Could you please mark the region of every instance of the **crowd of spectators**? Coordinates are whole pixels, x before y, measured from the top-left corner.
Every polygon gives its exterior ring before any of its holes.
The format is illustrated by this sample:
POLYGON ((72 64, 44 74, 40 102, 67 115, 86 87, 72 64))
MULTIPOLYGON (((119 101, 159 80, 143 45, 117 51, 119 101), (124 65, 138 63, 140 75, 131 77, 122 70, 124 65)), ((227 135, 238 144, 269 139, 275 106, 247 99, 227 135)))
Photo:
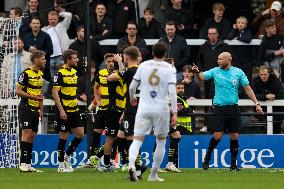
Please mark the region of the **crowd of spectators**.
MULTIPOLYGON (((215 1, 188 0, 90 0, 90 36, 84 37, 84 27, 85 23, 84 14, 84 1, 68 0, 59 0, 49 1, 35 0, 19 1, 15 0, 12 5, 6 0, 5 5, 6 16, 15 19, 22 18, 22 23, 19 27, 20 38, 17 44, 24 47, 18 49, 26 53, 36 50, 43 50, 46 54, 46 67, 44 71, 46 83, 46 94, 47 98, 50 91, 49 83, 55 72, 62 64, 62 52, 68 48, 76 50, 79 55, 79 59, 77 71, 80 79, 79 83, 84 83, 86 76, 86 55, 84 49, 84 41, 86 37, 90 40, 92 76, 103 66, 103 56, 107 53, 122 53, 124 48, 134 45, 138 47, 144 60, 152 58, 151 47, 146 45, 145 39, 158 39, 168 44, 168 52, 167 56, 174 64, 177 70, 177 79, 185 83, 185 91, 189 98, 211 98, 214 93, 211 80, 202 85, 195 81, 189 67, 195 62, 204 71, 217 66, 217 57, 222 52, 230 52, 233 56, 233 65, 242 69, 254 86, 253 71, 254 66, 266 65, 269 69, 269 74, 275 75, 283 86, 284 74, 284 65, 283 61, 284 53, 283 45, 284 37, 284 16, 282 12, 282 3, 278 1, 266 1, 266 8, 262 11, 254 14, 245 14, 241 11, 233 17, 228 15, 226 11, 233 12, 232 2, 222 3, 215 1), (260 46, 230 46, 224 40, 237 40, 249 44, 253 38, 262 39, 260 46), (205 39, 204 44, 199 47, 189 47, 185 40, 193 38, 205 39), (119 39, 116 47, 101 47, 99 41, 106 39, 119 39), (255 64, 257 56, 259 64, 255 64)), ((78 98, 86 100, 84 86, 80 84, 78 98)), ((250 8, 251 12, 257 10, 250 8)), ((280 99, 284 96, 278 94, 280 99)), ((262 100, 272 100, 266 98, 262 100)))

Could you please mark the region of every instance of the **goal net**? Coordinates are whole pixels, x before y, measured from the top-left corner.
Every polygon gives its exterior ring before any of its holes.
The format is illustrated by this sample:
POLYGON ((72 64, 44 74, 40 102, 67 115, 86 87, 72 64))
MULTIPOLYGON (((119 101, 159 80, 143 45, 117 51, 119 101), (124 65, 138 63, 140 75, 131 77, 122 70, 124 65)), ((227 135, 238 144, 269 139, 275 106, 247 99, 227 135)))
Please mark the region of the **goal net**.
POLYGON ((18 135, 19 131, 18 122, 18 104, 19 100, 15 94, 15 86, 17 78, 16 74, 17 72, 17 66, 14 66, 16 59, 17 48, 14 44, 15 40, 17 40, 19 32, 19 27, 21 23, 21 20, 0 17, 0 168, 11 167, 16 167, 18 164, 19 139, 18 135))

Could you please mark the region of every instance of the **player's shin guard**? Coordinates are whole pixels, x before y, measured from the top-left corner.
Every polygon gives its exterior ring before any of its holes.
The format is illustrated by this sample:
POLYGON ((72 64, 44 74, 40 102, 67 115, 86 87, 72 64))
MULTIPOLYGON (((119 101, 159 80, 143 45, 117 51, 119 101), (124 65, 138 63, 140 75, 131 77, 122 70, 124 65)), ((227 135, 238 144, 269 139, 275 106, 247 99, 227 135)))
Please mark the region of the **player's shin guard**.
POLYGON ((174 162, 176 153, 177 153, 179 141, 180 141, 180 138, 170 138, 170 144, 168 156, 168 162, 174 162))
POLYGON ((31 144, 24 141, 21 141, 20 149, 21 151, 20 159, 20 163, 28 163, 29 151, 29 144, 31 144))
POLYGON ((206 155, 208 159, 209 157, 209 160, 213 151, 216 147, 220 141, 221 140, 216 140, 214 139, 216 138, 212 137, 209 144, 208 150, 206 155))
POLYGON ((230 145, 231 161, 231 166, 236 166, 237 157, 238 153, 239 143, 238 145, 238 140, 230 140, 230 145))
POLYGON ((94 131, 93 134, 93 139, 90 149, 91 147, 91 152, 90 156, 96 155, 98 152, 100 147, 101 133, 98 133, 94 131))
POLYGON ((64 140, 59 138, 58 147, 57 146, 58 152, 58 162, 64 162, 65 147, 66 145, 67 140, 64 140))
POLYGON ((126 139, 124 138, 119 138, 118 136, 117 140, 118 146, 118 151, 120 156, 121 164, 123 165, 127 163, 126 157, 127 155, 125 151, 127 143, 126 139))
POLYGON ((76 152, 77 147, 78 147, 82 140, 83 139, 80 139, 76 137, 70 142, 70 143, 66 152, 66 153, 69 157, 75 150, 76 152))

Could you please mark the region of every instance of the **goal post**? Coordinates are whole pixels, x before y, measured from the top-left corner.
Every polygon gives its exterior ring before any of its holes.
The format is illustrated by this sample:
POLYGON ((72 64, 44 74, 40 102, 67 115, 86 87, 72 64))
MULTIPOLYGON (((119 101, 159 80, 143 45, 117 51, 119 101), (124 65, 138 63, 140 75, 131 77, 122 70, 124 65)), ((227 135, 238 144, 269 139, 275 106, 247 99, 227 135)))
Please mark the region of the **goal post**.
POLYGON ((18 39, 19 33, 19 27, 21 24, 21 19, 16 19, 6 18, 0 17, 0 168, 12 167, 16 167, 19 163, 19 134, 18 111, 18 104, 19 100, 15 93, 16 84, 16 80, 17 66, 14 67, 16 59, 17 48, 14 47, 14 42, 18 39))

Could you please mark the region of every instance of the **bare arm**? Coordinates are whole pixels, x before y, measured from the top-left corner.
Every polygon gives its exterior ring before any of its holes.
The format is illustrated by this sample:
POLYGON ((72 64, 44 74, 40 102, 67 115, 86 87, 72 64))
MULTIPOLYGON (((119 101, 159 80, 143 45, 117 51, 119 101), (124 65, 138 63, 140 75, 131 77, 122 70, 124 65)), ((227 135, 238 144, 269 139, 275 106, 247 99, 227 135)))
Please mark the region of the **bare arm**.
POLYGON ((96 100, 98 106, 99 105, 100 105, 101 102, 100 95, 99 91, 100 85, 99 83, 95 83, 94 88, 94 96, 96 100))
POLYGON ((109 75, 107 79, 109 81, 118 81, 119 79, 118 75, 115 73, 113 73, 109 75))
POLYGON ((63 107, 60 101, 60 98, 58 93, 59 93, 60 88, 57 88, 53 87, 52 90, 52 95, 55 102, 56 107, 57 107, 60 112, 65 110, 63 108, 63 107))
POLYGON ((243 87, 247 95, 256 105, 256 111, 261 113, 264 114, 260 105, 256 98, 256 97, 251 87, 249 86, 251 85, 248 85, 243 87))
POLYGON ((204 76, 203 72, 199 71, 199 69, 197 65, 193 64, 192 69, 192 70, 196 75, 198 80, 200 81, 204 81, 205 80, 205 76, 204 76))
POLYGON ((43 96, 41 95, 37 96, 31 95, 23 91, 23 88, 17 85, 16 88, 16 95, 20 97, 27 98, 32 100, 36 100, 38 101, 43 100, 43 96))

